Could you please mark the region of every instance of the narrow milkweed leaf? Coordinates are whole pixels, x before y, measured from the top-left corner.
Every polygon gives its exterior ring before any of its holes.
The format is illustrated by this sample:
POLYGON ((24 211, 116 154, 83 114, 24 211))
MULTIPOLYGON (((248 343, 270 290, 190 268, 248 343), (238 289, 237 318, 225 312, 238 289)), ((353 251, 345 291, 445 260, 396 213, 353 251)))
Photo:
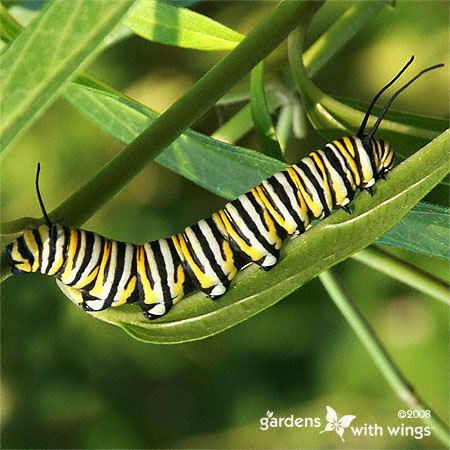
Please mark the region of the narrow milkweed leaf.
MULTIPOLYGON (((110 309, 91 314, 101 320, 117 325, 136 339, 156 343, 177 343, 205 338, 239 323, 274 304, 310 279, 374 241, 394 225, 450 171, 449 145, 449 131, 447 131, 390 172, 389 182, 378 182, 375 186, 375 196, 361 193, 352 203, 352 218, 348 217, 343 211, 336 212, 297 238, 287 242, 283 248, 279 263, 268 272, 259 271, 253 264, 242 271, 225 296, 214 302, 199 293, 189 296, 173 307, 169 314, 155 321, 147 321, 140 312, 128 308, 110 309)), ((65 291, 65 286, 59 286, 65 291)))
POLYGON ((252 117, 261 152, 265 154, 281 161, 283 156, 269 112, 266 100, 264 85, 264 63, 262 60, 252 71, 250 85, 250 100, 252 117))
MULTIPOLYGON (((263 179, 268 177, 278 170, 282 170, 288 165, 255 151, 217 141, 195 131, 188 130, 164 150, 164 152, 157 157, 156 161, 216 194, 227 199, 231 199, 248 190, 263 179), (228 176, 233 173, 233 177, 228 176)), ((69 84, 64 93, 64 97, 69 101, 84 115, 109 134, 125 144, 130 142, 153 121, 158 117, 156 113, 118 92, 108 87, 104 87, 92 77, 84 77, 82 86, 79 82, 69 84)))
POLYGON ((0 57, 0 82, 3 92, 1 104, 2 116, 0 127, 0 138, 2 142, 2 150, 6 149, 23 131, 35 121, 38 116, 55 98, 63 84, 84 64, 95 55, 95 51, 107 34, 116 26, 132 3, 132 0, 117 0, 113 2, 76 2, 61 0, 47 3, 37 17, 17 37, 0 57))
MULTIPOLYGON (((130 29, 120 24, 107 36, 102 44, 102 47, 107 47, 133 35, 135 33, 145 38, 149 39, 154 32, 153 27, 159 25, 159 32, 165 25, 168 29, 172 28, 172 33, 162 33, 164 39, 155 39, 160 36, 157 32, 155 38, 151 40, 171 45, 178 45, 170 42, 170 36, 174 36, 175 23, 170 23, 163 24, 153 22, 157 17, 149 15, 153 8, 148 4, 147 0, 142 0, 133 7, 133 11, 125 17, 125 21, 131 25, 130 29)), ((215 30, 216 35, 211 37, 217 40, 216 45, 217 48, 198 48, 205 50, 226 50, 232 48, 232 41, 242 35, 218 23, 207 17, 189 10, 185 10, 183 15, 185 26, 195 27, 193 29, 185 28, 184 33, 190 33, 191 40, 180 42, 185 44, 187 43, 194 44, 194 40, 195 32, 205 35, 200 43, 202 47, 206 47, 205 42, 208 38, 210 32, 215 30), (225 41, 222 45, 220 49, 220 42, 225 41)), ((9 9, 11 16, 17 19, 22 25, 26 25, 39 11, 35 9, 28 8, 29 3, 23 2, 21 4, 15 5, 9 9)), ((168 4, 172 9, 179 8, 187 8, 199 2, 198 1, 177 1, 176 5, 168 4)), ((4 42, 9 42, 11 35, 7 35, 4 42)), ((171 17, 176 19, 178 15, 174 12, 171 17)), ((16 28, 16 32, 23 28, 19 25, 20 29, 16 28)), ((190 47, 190 45, 183 45, 177 44, 181 46, 190 47)), ((166 13, 165 19, 169 18, 166 13)), ((40 5, 44 5, 43 1, 40 5)))
POLYGON ((201 50, 229 50, 235 47, 245 36, 203 15, 185 8, 164 1, 150 0, 139 0, 130 10, 123 22, 125 26, 140 36, 150 40, 164 44, 201 50))

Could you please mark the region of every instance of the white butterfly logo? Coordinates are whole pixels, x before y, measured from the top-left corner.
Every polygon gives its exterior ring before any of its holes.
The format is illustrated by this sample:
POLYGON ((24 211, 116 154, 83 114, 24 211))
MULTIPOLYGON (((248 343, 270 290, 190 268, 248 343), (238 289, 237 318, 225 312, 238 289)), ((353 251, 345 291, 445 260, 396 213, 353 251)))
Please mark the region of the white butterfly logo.
POLYGON ((335 410, 331 406, 326 406, 327 410, 326 420, 328 422, 324 430, 319 433, 322 433, 327 431, 331 431, 335 430, 337 434, 341 437, 342 441, 345 442, 343 438, 344 429, 349 427, 352 421, 356 416, 352 415, 347 415, 343 416, 338 419, 338 416, 335 410))

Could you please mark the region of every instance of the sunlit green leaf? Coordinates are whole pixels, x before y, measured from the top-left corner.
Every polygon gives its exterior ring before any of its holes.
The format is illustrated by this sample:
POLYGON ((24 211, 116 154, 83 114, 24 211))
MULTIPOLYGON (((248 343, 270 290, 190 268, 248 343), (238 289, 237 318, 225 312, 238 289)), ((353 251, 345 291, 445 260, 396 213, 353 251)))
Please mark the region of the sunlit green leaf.
POLYGON ((201 50, 229 50, 235 47, 245 36, 203 15, 164 1, 152 0, 140 0, 130 10, 123 22, 124 25, 139 35, 147 39, 164 44, 201 50))
POLYGON ((47 3, 37 17, 19 35, 0 57, 0 83, 2 87, 2 119, 0 127, 0 136, 3 151, 15 138, 34 122, 37 117, 55 98, 63 84, 85 63, 95 55, 94 51, 110 31, 115 27, 132 3, 131 0, 117 0, 113 2, 76 2, 63 0, 47 3))

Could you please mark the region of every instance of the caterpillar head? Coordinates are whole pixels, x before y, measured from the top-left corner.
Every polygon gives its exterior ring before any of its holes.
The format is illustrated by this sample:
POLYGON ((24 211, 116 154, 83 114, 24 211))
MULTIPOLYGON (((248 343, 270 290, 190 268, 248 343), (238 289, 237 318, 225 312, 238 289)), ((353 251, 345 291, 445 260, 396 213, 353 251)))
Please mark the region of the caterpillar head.
POLYGON ((27 273, 39 271, 41 267, 42 253, 42 243, 47 240, 50 232, 50 227, 46 225, 42 225, 37 228, 26 230, 24 234, 11 243, 6 248, 6 253, 9 259, 11 266, 13 275, 23 275, 27 273))
POLYGON ((34 262, 34 257, 29 251, 25 244, 24 234, 17 239, 11 243, 6 247, 6 253, 10 263, 13 275, 23 275, 32 271, 32 267, 34 262), (20 250, 24 248, 26 255, 20 250))
POLYGON ((387 142, 382 139, 377 139, 373 138, 371 144, 372 142, 372 157, 375 164, 377 176, 383 178, 385 174, 391 170, 394 164, 394 160, 395 156, 393 147, 387 142))
POLYGON ((66 232, 70 232, 70 229, 59 224, 44 224, 34 228, 26 230, 22 235, 6 247, 6 251, 14 275, 21 275, 32 272, 38 272, 49 275, 55 275, 60 268, 64 267, 66 259, 63 249, 64 246, 57 243, 64 242, 66 232))
POLYGON ((376 102, 383 92, 387 89, 398 79, 414 60, 413 55, 408 62, 395 77, 378 92, 371 102, 362 122, 357 135, 361 140, 365 148, 375 163, 376 170, 378 177, 383 177, 388 171, 392 169, 394 161, 394 150, 390 144, 381 139, 375 139, 374 136, 389 107, 397 96, 423 74, 429 71, 443 66, 443 64, 438 64, 424 69, 393 94, 386 104, 371 130, 366 135, 364 131, 371 113, 372 109, 376 102))

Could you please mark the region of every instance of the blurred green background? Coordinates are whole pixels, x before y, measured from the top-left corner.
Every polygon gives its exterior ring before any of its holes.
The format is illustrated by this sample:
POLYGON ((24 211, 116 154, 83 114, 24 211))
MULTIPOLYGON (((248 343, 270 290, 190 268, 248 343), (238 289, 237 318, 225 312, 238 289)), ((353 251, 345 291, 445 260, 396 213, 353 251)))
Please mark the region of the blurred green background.
MULTIPOLYGON (((319 429, 259 429, 259 420, 270 409, 276 416, 321 417, 324 424, 327 404, 341 414, 356 414, 358 424, 400 425, 396 412, 405 406, 397 399, 316 279, 263 313, 223 333, 203 341, 172 346, 158 346, 136 342, 119 329, 87 316, 64 297, 52 279, 38 275, 9 278, 1 287, 1 343, 1 448, 332 448, 444 448, 435 438, 353 438, 347 432, 345 445, 334 432, 319 434, 319 429)), ((336 267, 342 280, 412 385, 441 418, 448 423, 449 381, 449 338, 448 307, 350 259, 336 267)), ((37 161, 42 162, 41 187, 48 210, 52 210, 121 149, 122 145, 100 131, 63 100, 57 100, 3 158, 1 168, 2 221, 40 215, 33 184, 37 161)), ((412 53, 416 55, 415 72, 428 65, 449 60, 449 2, 397 2, 396 8, 386 9, 320 72, 314 81, 326 92, 368 101, 412 53)), ((83 227, 116 239, 141 242, 171 235, 221 207, 225 201, 153 163, 83 227)), ((88 69, 93 75, 161 113, 224 55, 155 45, 134 36, 105 51, 88 69)), ((394 108, 447 118, 449 108, 448 67, 417 83, 397 100, 394 108)), ((274 6, 272 2, 230 1, 199 2, 192 8, 246 34, 274 6)), ((353 2, 328 2, 315 18, 309 37, 310 42, 327 29, 353 2)), ((290 139, 288 157, 291 163, 325 142, 310 128, 303 140, 290 139)), ((270 77, 282 79, 290 74, 284 46, 271 55, 266 67, 270 77)), ((207 114, 194 128, 208 134, 217 129, 221 116, 226 118, 237 109, 231 106, 207 114)), ((410 261, 448 280, 448 265, 444 262, 402 252, 410 261)), ((238 144, 251 148, 258 148, 252 133, 238 144)), ((418 420, 406 424, 421 427, 418 420)))

